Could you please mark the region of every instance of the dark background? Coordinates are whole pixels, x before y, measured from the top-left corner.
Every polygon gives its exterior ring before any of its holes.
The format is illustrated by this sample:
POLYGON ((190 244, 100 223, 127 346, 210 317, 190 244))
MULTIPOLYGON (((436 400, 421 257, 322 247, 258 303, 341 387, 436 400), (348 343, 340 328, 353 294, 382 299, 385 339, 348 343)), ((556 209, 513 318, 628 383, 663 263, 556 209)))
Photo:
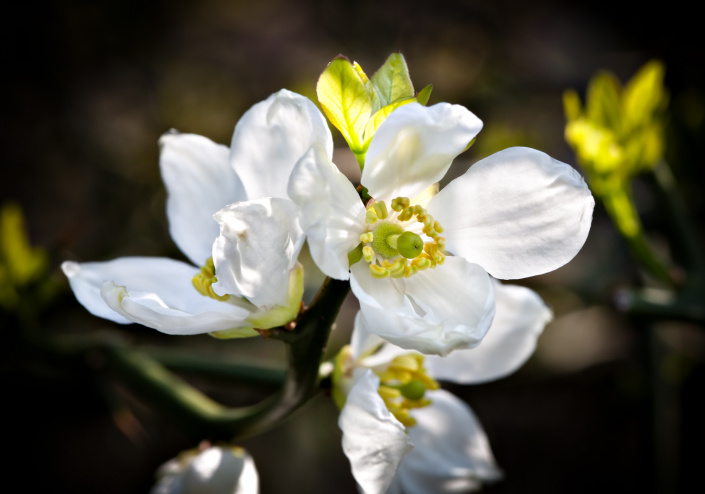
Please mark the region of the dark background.
MULTIPOLYGON (((42 332, 85 333, 102 329, 120 330, 139 345, 177 347, 281 365, 283 352, 275 341, 220 342, 205 336, 176 338, 137 326, 122 328, 89 315, 74 299, 57 267, 63 260, 94 261, 129 255, 183 257, 170 239, 164 211, 165 193, 159 177, 157 139, 170 128, 203 135, 228 145, 235 123, 246 109, 284 86, 315 99, 314 84, 327 62, 340 53, 358 61, 370 75, 393 50, 405 54, 416 89, 433 82, 431 102, 463 103, 486 123, 473 148, 458 160, 456 174, 486 155, 512 145, 534 146, 567 163, 576 161, 563 139, 562 91, 571 87, 583 94, 590 75, 605 67, 625 82, 646 60, 663 59, 670 96, 667 157, 698 230, 704 206, 702 148, 705 126, 702 19, 674 1, 649 10, 644 3, 534 1, 293 1, 72 1, 16 3, 1 17, 0 199, 18 202, 26 215, 32 243, 50 251, 52 278, 63 287, 60 296, 39 317, 42 332)), ((586 247, 571 264, 551 274, 521 282, 539 292, 554 309, 557 319, 547 327, 533 361, 508 379, 480 386, 449 388, 468 401, 484 425, 506 480, 486 489, 492 493, 691 492, 705 456, 704 329, 683 323, 632 323, 612 309, 615 290, 640 283, 639 273, 600 205, 586 247), (650 348, 644 333, 655 335, 650 348), (655 375, 663 384, 654 392, 655 375)), ((196 443, 169 417, 143 406, 120 382, 102 372, 99 357, 67 366, 25 346, 14 335, 16 321, 3 317, 0 375, 3 397, 0 414, 7 476, 25 485, 19 492, 147 493, 158 465, 196 443)), ((356 492, 341 446, 336 408, 322 395, 282 425, 262 435, 241 441, 256 460, 263 493, 356 492)), ((272 390, 183 376, 225 403, 248 404, 265 396, 272 390)), ((647 188, 636 182, 635 193, 656 247, 667 251, 668 239, 656 233, 662 218, 647 188)), ((340 316, 331 351, 343 344, 356 308, 352 298, 340 316)), ((309 294, 322 277, 309 275, 309 294)), ((334 132, 337 147, 345 144, 334 132)))

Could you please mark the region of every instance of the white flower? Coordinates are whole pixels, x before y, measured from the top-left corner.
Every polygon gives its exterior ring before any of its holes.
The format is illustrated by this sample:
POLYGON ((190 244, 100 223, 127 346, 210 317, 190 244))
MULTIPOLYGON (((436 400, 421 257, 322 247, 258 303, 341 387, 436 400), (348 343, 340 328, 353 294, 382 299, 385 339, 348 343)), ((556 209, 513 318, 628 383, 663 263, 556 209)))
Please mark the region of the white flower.
POLYGON ((136 322, 169 334, 214 333, 222 337, 257 335, 252 327, 264 329, 286 323, 298 314, 303 287, 302 268, 296 261, 305 237, 299 223, 299 207, 287 197, 287 183, 295 163, 313 144, 332 156, 332 138, 325 119, 309 99, 282 89, 248 110, 236 125, 230 149, 197 135, 169 133, 161 137, 160 169, 168 193, 167 212, 171 237, 193 264, 162 258, 127 257, 99 263, 64 262, 62 267, 78 300, 93 314, 120 323, 136 322))
POLYGON ((341 353, 336 363, 334 396, 340 405, 344 401, 339 421, 343 434, 343 448, 350 461, 354 477, 364 494, 391 493, 415 494, 465 492, 479 488, 482 483, 499 479, 501 474, 495 462, 486 436, 476 417, 465 403, 446 391, 434 388, 433 377, 465 384, 479 383, 500 378, 512 372, 524 363, 533 352, 538 337, 552 316, 551 312, 534 292, 523 287, 502 285, 496 282, 497 316, 483 342, 473 349, 455 351, 449 357, 421 356, 389 344, 369 332, 363 312, 358 314, 351 344, 348 350, 341 353), (402 396, 394 397, 392 385, 396 385, 402 396), (399 375, 408 381, 400 386, 399 375), (423 397, 418 392, 426 387, 423 397))
POLYGON ((258 474, 251 456, 243 449, 236 447, 209 447, 202 451, 188 451, 162 465, 157 473, 159 479, 150 494, 257 494, 259 490, 259 483, 258 474))
POLYGON ((434 184, 444 176, 454 158, 463 151, 480 130, 483 123, 464 107, 442 103, 429 107, 414 103, 395 109, 378 129, 367 151, 361 182, 376 203, 364 207, 352 184, 337 170, 325 151, 315 146, 295 166, 289 186, 290 197, 302 207, 301 224, 306 233, 313 258, 326 275, 339 279, 349 279, 371 331, 400 347, 441 355, 479 344, 491 323, 495 304, 489 274, 499 279, 516 279, 540 274, 556 269, 572 259, 583 245, 590 227, 594 200, 582 177, 572 168, 530 148, 510 148, 483 159, 437 194, 434 184), (361 245, 363 259, 349 267, 350 261, 361 245))

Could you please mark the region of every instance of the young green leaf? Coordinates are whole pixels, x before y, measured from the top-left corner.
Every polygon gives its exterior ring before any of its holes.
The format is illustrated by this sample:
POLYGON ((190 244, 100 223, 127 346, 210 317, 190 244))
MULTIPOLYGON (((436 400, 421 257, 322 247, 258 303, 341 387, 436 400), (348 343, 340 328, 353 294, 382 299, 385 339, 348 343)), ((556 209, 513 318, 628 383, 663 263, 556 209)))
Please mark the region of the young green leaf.
POLYGON ((365 83, 367 79, 360 68, 353 65, 346 58, 336 58, 331 62, 320 76, 316 87, 318 99, 327 117, 342 134, 355 154, 363 153, 362 144, 362 138, 365 126, 372 113, 373 107, 373 99, 365 83))
POLYGON ((429 84, 426 86, 420 91, 419 92, 416 97, 418 101, 421 105, 426 106, 430 98, 431 93, 433 88, 433 84, 429 84))
POLYGON ((394 53, 389 56, 385 62, 375 73, 371 79, 372 84, 377 90, 381 99, 381 106, 386 106, 397 101, 414 97, 414 92, 413 85, 410 78, 407 65, 403 56, 401 53, 394 53))

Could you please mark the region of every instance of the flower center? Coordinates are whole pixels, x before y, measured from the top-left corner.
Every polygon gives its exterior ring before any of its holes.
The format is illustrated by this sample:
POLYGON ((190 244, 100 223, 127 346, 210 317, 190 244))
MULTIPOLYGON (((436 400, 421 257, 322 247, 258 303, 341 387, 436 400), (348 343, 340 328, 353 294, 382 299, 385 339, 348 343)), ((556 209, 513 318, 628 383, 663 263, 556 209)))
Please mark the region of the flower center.
POLYGON ((384 201, 374 202, 367 208, 365 219, 368 230, 360 238, 362 249, 362 257, 369 265, 371 275, 376 278, 394 278, 409 277, 423 270, 436 267, 444 262, 445 238, 439 235, 444 231, 441 225, 420 205, 411 206, 408 197, 397 197, 390 202, 393 213, 390 214, 384 201), (425 242, 420 235, 412 231, 406 231, 403 225, 415 221, 423 225, 422 232, 429 240, 425 242))
POLYGON ((192 279, 192 284, 197 291, 203 295, 219 301, 227 301, 230 297, 230 295, 225 295, 221 296, 215 293, 212 287, 212 284, 217 282, 217 278, 215 274, 215 269, 213 260, 211 256, 206 262, 204 266, 200 270, 192 279))
POLYGON ((395 357, 385 370, 377 373, 380 379, 380 384, 378 391, 390 412, 406 427, 414 426, 417 421, 409 414, 412 409, 425 407, 431 404, 431 400, 425 397, 426 390, 434 390, 439 389, 439 384, 427 374, 423 366, 424 356, 417 354, 407 354, 395 357))

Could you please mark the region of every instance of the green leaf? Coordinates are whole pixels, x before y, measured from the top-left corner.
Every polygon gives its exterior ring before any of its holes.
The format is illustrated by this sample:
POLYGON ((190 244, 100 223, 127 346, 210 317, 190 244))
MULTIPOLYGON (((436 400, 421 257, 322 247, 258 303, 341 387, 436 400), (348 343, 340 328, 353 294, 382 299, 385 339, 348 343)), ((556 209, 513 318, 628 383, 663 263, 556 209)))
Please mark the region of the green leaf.
POLYGON ((389 56, 385 62, 375 73, 371 79, 373 85, 377 90, 380 96, 382 107, 398 101, 414 97, 414 92, 413 85, 410 78, 407 65, 403 56, 401 53, 394 53, 389 56))
POLYGON ((426 106, 430 98, 431 93, 433 88, 433 84, 429 84, 426 86, 420 91, 419 92, 416 97, 418 101, 421 105, 426 106))
POLYGON ((372 113, 373 107, 373 98, 366 84, 366 77, 360 68, 355 66, 348 60, 344 58, 335 58, 327 67, 319 78, 316 89, 319 102, 329 120, 342 134, 348 143, 352 151, 357 155, 365 152, 362 148, 362 138, 365 127, 372 113))
POLYGON ((375 112, 382 106, 381 98, 377 90, 367 76, 360 65, 356 62, 353 62, 353 66, 358 73, 372 99, 372 109, 371 113, 375 112))

